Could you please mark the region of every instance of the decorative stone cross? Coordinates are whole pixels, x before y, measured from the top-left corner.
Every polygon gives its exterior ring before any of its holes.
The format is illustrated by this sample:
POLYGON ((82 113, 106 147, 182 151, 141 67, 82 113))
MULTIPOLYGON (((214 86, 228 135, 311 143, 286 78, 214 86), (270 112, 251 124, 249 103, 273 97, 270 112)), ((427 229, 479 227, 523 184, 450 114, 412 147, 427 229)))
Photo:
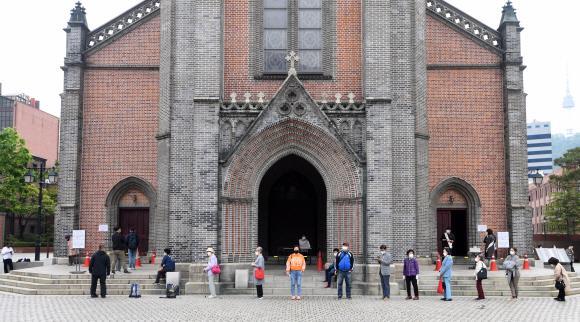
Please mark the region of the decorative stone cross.
POLYGON ((232 105, 233 104, 237 103, 236 102, 236 100, 237 94, 235 92, 232 92, 230 95, 232 105))
POLYGON ((335 100, 336 98, 335 103, 337 104, 341 104, 341 102, 342 94, 338 93, 335 94, 335 100))
POLYGON ((348 103, 350 104, 354 104, 354 98, 357 96, 353 95, 355 94, 351 92, 351 94, 350 92, 347 96, 349 99, 348 103))
POLYGON ((296 77, 297 73, 295 67, 295 62, 299 61, 299 57, 297 55, 294 51, 290 51, 290 52, 285 58, 289 63, 290 61, 290 67, 288 71, 288 75, 295 75, 296 77))
POLYGON ((245 99, 245 104, 249 104, 250 102, 251 96, 252 98, 252 94, 248 92, 247 91, 244 95, 245 99))
POLYGON ((264 99, 265 95, 263 92, 259 92, 257 95, 258 99, 258 103, 262 103, 260 104, 264 103, 264 99))

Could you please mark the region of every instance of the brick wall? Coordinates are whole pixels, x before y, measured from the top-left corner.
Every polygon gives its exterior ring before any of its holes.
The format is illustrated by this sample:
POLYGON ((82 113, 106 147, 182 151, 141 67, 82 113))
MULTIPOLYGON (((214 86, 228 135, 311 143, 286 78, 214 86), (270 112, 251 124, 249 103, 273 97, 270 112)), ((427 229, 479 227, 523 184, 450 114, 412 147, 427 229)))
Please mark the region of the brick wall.
POLYGON ((434 18, 428 15, 427 20, 428 92, 428 114, 430 141, 429 146, 429 185, 431 190, 446 177, 455 176, 463 179, 473 186, 479 195, 481 202, 482 223, 496 231, 503 231, 507 230, 506 205, 505 157, 504 143, 503 73, 499 66, 502 57, 491 49, 486 48, 434 18), (467 68, 457 68, 461 64, 484 65, 499 64, 494 68, 478 68, 474 66, 467 68), (441 69, 431 69, 436 64, 449 65, 441 69))
POLYGON ((53 167, 58 158, 59 126, 59 118, 43 111, 20 102, 16 101, 14 113, 14 127, 19 134, 26 142, 26 146, 33 156, 39 157, 47 160, 46 167, 53 167))
POLYGON ((115 184, 129 176, 139 177, 156 187, 157 145, 155 138, 158 123, 159 73, 156 69, 144 68, 142 66, 159 66, 159 18, 155 17, 123 36, 90 53, 86 60, 88 68, 84 75, 84 98, 83 137, 81 162, 80 213, 80 226, 86 230, 87 250, 92 251, 111 234, 98 233, 98 224, 107 223, 105 203, 108 194, 115 184), (121 64, 125 68, 116 68, 121 64))
MULTIPOLYGON (((335 56, 336 71, 334 80, 304 80, 305 89, 317 100, 325 93, 332 97, 337 91, 345 95, 349 92, 353 92, 358 97, 362 97, 362 71, 361 4, 361 0, 336 0, 336 51, 335 56)), ((246 92, 255 93, 262 91, 266 94, 266 99, 271 99, 284 80, 255 80, 250 69, 250 24, 251 16, 249 8, 250 0, 232 0, 224 2, 224 96, 228 97, 231 92, 242 93, 246 92)), ((324 24, 329 22, 323 20, 324 24)))

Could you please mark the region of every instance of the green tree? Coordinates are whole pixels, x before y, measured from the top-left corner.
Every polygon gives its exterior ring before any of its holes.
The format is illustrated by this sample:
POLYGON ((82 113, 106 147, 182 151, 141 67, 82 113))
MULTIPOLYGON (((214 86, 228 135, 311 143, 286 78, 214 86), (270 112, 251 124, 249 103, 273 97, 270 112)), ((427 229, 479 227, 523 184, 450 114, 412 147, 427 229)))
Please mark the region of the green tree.
POLYGON ((555 160, 556 165, 561 166, 563 170, 562 176, 554 176, 549 179, 554 180, 558 191, 552 195, 552 199, 547 208, 546 218, 551 227, 553 227, 560 232, 564 232, 568 235, 568 239, 575 234, 576 227, 580 222, 580 146, 569 150, 560 158, 555 160))
MULTIPOLYGON (((22 239, 26 225, 32 220, 36 220, 38 208, 38 202, 39 188, 38 183, 28 184, 24 183, 24 176, 28 171, 27 166, 32 162, 32 157, 25 145, 24 141, 13 128, 6 128, 0 134, 0 212, 11 214, 18 219, 19 227, 19 238, 22 239)), ((56 205, 54 193, 47 193, 43 195, 43 215, 53 214, 56 205)), ((36 183, 40 179, 38 172, 34 173, 36 183)))

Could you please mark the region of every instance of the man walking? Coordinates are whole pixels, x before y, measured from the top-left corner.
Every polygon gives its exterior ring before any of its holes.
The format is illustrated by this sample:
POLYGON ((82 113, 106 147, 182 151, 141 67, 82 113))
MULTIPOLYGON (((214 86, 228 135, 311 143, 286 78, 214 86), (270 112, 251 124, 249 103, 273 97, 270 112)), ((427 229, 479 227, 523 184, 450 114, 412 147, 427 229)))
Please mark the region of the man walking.
POLYGON ((1 254, 3 259, 4 269, 4 273, 9 273, 12 269, 13 271, 13 264, 12 259, 14 252, 14 251, 9 242, 7 242, 3 248, 2 247, 1 254))
POLYGON ((121 228, 117 226, 114 228, 115 232, 112 236, 113 252, 113 268, 112 273, 115 274, 115 269, 117 268, 117 264, 120 263, 119 270, 121 265, 123 267, 124 273, 131 273, 127 269, 127 265, 125 261, 126 240, 121 233, 121 228))
POLYGON ((377 258, 380 265, 380 270, 379 274, 383 293, 383 299, 390 299, 390 267, 393 263, 393 258, 390 252, 387 251, 387 245, 380 245, 380 254, 377 258))
POLYGON ((338 299, 342 299, 343 290, 342 286, 344 281, 346 281, 346 295, 347 299, 351 299, 351 294, 352 272, 354 265, 354 258, 353 254, 349 250, 349 245, 346 241, 342 246, 342 250, 340 252, 336 257, 337 269, 338 298, 338 299))
POLYGON ((304 257, 300 252, 300 248, 296 245, 293 249, 293 253, 288 257, 286 264, 286 273, 290 276, 291 286, 291 300, 300 300, 302 293, 301 285, 302 277, 302 273, 305 271, 306 265, 304 257))
POLYGON ((128 234, 126 239, 127 243, 129 260, 129 269, 135 270, 136 261, 136 257, 139 256, 138 251, 139 242, 139 238, 134 229, 132 228, 131 227, 129 234, 128 234))
POLYGON ((110 270, 111 266, 109 257, 103 250, 105 245, 99 245, 98 251, 93 254, 90 261, 89 268, 89 272, 91 275, 91 286, 90 290, 91 298, 96 298, 97 296, 96 291, 97 279, 100 283, 101 292, 100 293, 102 298, 106 298, 106 277, 110 275, 110 270))

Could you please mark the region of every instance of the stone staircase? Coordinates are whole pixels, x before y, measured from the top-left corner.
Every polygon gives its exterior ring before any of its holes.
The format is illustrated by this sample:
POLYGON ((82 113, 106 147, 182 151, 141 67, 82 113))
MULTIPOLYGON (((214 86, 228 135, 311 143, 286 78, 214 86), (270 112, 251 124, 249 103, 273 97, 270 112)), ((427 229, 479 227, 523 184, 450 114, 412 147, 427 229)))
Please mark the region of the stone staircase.
MULTIPOLYGON (((553 275, 535 275, 533 276, 521 276, 519 282, 519 297, 553 297, 557 296, 558 292, 554 287, 553 275)), ((503 272, 489 272, 488 279, 483 281, 483 287, 486 297, 491 296, 501 296, 510 297, 511 293, 503 272)), ((463 275, 453 277, 451 283, 453 296, 464 296, 477 297, 477 292, 475 286, 475 281, 474 276, 463 275)), ((421 275, 418 283, 420 296, 441 296, 436 293, 439 281, 438 276, 434 275, 423 276, 421 275)), ((580 277, 575 273, 569 273, 571 285, 573 290, 572 295, 580 294, 580 277)), ((406 290, 402 279, 398 282, 401 290, 400 295, 406 296, 406 290)))
MULTIPOLYGON (((8 274, 0 274, 0 291, 28 295, 90 295, 90 286, 91 278, 88 273, 82 274, 67 274, 57 275, 45 273, 22 271, 13 271, 8 274)), ((143 295, 161 295, 166 294, 163 286, 153 285, 156 275, 152 273, 142 273, 135 271, 131 274, 118 274, 113 278, 107 278, 107 295, 129 295, 130 283, 139 283, 141 287, 141 291, 143 295)), ((97 284, 97 294, 100 294, 100 288, 97 284)))

